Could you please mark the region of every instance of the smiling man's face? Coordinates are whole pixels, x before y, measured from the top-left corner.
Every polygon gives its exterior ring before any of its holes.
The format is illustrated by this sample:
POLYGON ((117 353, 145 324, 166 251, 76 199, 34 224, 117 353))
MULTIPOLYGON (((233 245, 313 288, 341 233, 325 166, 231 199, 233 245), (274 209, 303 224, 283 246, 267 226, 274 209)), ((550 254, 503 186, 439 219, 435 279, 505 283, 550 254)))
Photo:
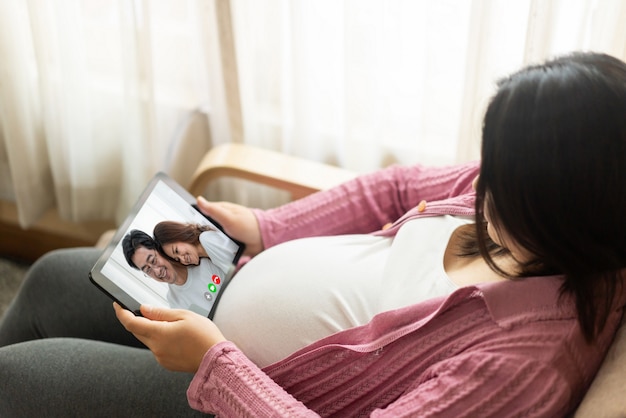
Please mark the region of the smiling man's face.
POLYGON ((165 282, 163 283, 182 285, 186 280, 179 276, 177 272, 173 267, 170 261, 161 256, 156 250, 143 247, 138 247, 132 257, 132 260, 141 271, 148 276, 160 282, 165 282))

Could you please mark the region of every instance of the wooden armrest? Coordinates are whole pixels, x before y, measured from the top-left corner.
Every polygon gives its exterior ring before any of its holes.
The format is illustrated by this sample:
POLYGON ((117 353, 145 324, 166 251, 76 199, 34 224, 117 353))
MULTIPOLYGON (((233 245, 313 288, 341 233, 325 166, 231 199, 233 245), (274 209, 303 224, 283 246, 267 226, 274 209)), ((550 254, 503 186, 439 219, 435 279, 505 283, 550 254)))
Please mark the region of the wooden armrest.
POLYGON ((297 199, 320 190, 326 189, 356 177, 356 173, 348 170, 284 154, 247 145, 227 143, 217 146, 208 151, 193 175, 189 188, 190 193, 195 196, 202 194, 210 182, 221 177, 231 177, 243 179, 285 190, 291 193, 292 199, 297 199))
MULTIPOLYGON (((351 171, 333 166, 247 145, 229 143, 214 147, 206 153, 193 174, 188 190, 192 195, 197 196, 203 193, 210 182, 222 177, 230 177, 248 180, 287 191, 291 194, 292 199, 300 198, 320 190, 326 189, 354 178, 357 174, 351 171)), ((104 232, 95 246, 104 249, 116 231, 114 229, 104 232)))

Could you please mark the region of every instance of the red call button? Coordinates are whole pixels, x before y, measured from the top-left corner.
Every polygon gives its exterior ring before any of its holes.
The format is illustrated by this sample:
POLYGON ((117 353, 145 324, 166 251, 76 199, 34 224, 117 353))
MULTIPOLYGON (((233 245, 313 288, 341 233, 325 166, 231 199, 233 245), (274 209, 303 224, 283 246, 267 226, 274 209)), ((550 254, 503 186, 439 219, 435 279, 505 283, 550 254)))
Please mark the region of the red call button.
POLYGON ((217 275, 213 275, 212 278, 212 282, 217 285, 219 285, 221 281, 220 277, 217 275))

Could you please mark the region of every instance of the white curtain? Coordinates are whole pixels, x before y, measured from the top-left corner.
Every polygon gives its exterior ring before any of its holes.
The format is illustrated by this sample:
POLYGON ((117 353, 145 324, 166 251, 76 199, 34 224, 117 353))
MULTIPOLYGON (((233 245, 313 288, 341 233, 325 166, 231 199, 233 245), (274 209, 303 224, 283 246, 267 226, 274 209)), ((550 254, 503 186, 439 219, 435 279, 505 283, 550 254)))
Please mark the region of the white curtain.
MULTIPOLYGON (((213 2, 201 0, 11 0, 0 2, 0 142, 1 198, 17 202, 20 224, 29 226, 50 206, 55 205, 63 218, 76 221, 122 219, 154 173, 165 168, 173 146, 172 140, 184 119, 197 107, 210 114, 213 108, 223 109, 220 91, 213 2)), ((228 135, 228 129, 218 120, 211 123, 214 137, 228 135)), ((193 163, 197 153, 189 153, 193 163)))
MULTIPOLYGON (((212 143, 236 140, 365 172, 393 163, 444 164, 478 158, 481 117, 496 80, 524 64, 574 50, 598 50, 626 60, 626 3, 622 0, 106 0, 11 0, 0 2, 0 199, 16 200, 22 225, 30 225, 49 205, 56 205, 63 217, 73 220, 122 218, 151 175, 171 159, 173 140, 182 121, 199 108, 209 115, 212 143), (236 67, 219 52, 217 27, 225 15, 215 12, 216 5, 231 7, 232 21, 236 67)), ((234 190, 215 197, 255 204, 253 195, 234 190)), ((187 157, 193 159, 199 153, 189 150, 187 157)))
POLYGON ((305 157, 339 164, 358 171, 366 171, 395 162, 442 164, 474 159, 479 155, 481 117, 496 80, 524 64, 574 50, 599 50, 626 60, 626 2, 621 0, 325 0, 232 0, 246 141, 305 157))

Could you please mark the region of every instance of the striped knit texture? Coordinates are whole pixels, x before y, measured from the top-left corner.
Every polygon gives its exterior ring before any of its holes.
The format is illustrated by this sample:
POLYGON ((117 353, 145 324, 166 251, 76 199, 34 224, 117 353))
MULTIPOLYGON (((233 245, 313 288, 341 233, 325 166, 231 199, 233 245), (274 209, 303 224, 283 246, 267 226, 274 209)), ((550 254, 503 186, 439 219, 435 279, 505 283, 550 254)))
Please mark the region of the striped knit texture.
MULTIPOLYGON (((560 417, 575 407, 595 374, 620 321, 621 309, 615 311, 593 345, 586 344, 578 326, 572 300, 559 299, 560 278, 538 278, 461 288, 447 298, 435 299, 378 315, 367 325, 342 331, 316 342, 272 366, 260 370, 231 342, 220 343, 208 351, 188 391, 190 406, 226 417, 307 417, 311 416, 348 417, 560 417)), ((403 220, 418 212, 420 216, 473 213, 471 184, 478 171, 477 162, 452 167, 436 168, 415 167, 394 167, 358 178, 343 185, 269 211, 255 211, 266 248, 285 241, 302 237, 374 232, 391 221, 396 224, 385 231, 393 235, 403 220), (414 210, 422 200, 426 201, 425 210, 414 210)))
POLYGON ((384 225, 395 221, 422 201, 432 202, 466 194, 472 191, 472 182, 478 172, 478 162, 472 162, 452 167, 429 168, 418 165, 409 167, 401 166, 393 166, 384 170, 358 177, 344 184, 329 190, 320 192, 268 211, 255 210, 260 226, 265 249, 282 242, 307 236, 323 236, 360 233, 370 233, 381 229, 384 225))
POLYGON ((608 346, 621 314, 616 312, 595 346, 585 345, 574 315, 566 309, 532 309, 517 316, 504 328, 493 320, 480 291, 469 287, 459 290, 445 300, 433 300, 429 303, 384 313, 365 326, 335 334, 262 371, 258 369, 230 342, 209 351, 188 393, 191 405, 201 410, 218 412, 223 416, 269 417, 273 416, 374 417, 523 417, 561 417, 573 409, 593 376, 608 346))
POLYGON ((398 400, 387 416, 410 416, 418 411, 421 416, 437 416, 444 412, 445 416, 464 417, 511 416, 511 403, 518 403, 522 409, 516 412, 521 416, 542 416, 546 404, 553 409, 555 397, 561 401, 561 406, 565 407, 572 388, 551 371, 542 355, 548 347, 560 346, 563 337, 552 331, 553 326, 532 327, 532 332, 512 333, 505 332, 493 322, 480 299, 470 296, 465 302, 441 314, 433 324, 420 327, 417 320, 411 331, 405 328, 399 333, 408 333, 390 344, 380 341, 366 348, 358 346, 348 350, 329 351, 315 361, 304 356, 301 365, 291 365, 281 373, 268 372, 282 387, 322 416, 368 416, 377 408, 385 408, 398 400), (550 388, 549 392, 535 391, 535 382, 540 382, 550 388), (536 415, 525 409, 530 399, 537 410, 536 415), (524 344, 524 356, 519 355, 520 343, 524 344), (498 378, 505 372, 507 378, 498 378))

